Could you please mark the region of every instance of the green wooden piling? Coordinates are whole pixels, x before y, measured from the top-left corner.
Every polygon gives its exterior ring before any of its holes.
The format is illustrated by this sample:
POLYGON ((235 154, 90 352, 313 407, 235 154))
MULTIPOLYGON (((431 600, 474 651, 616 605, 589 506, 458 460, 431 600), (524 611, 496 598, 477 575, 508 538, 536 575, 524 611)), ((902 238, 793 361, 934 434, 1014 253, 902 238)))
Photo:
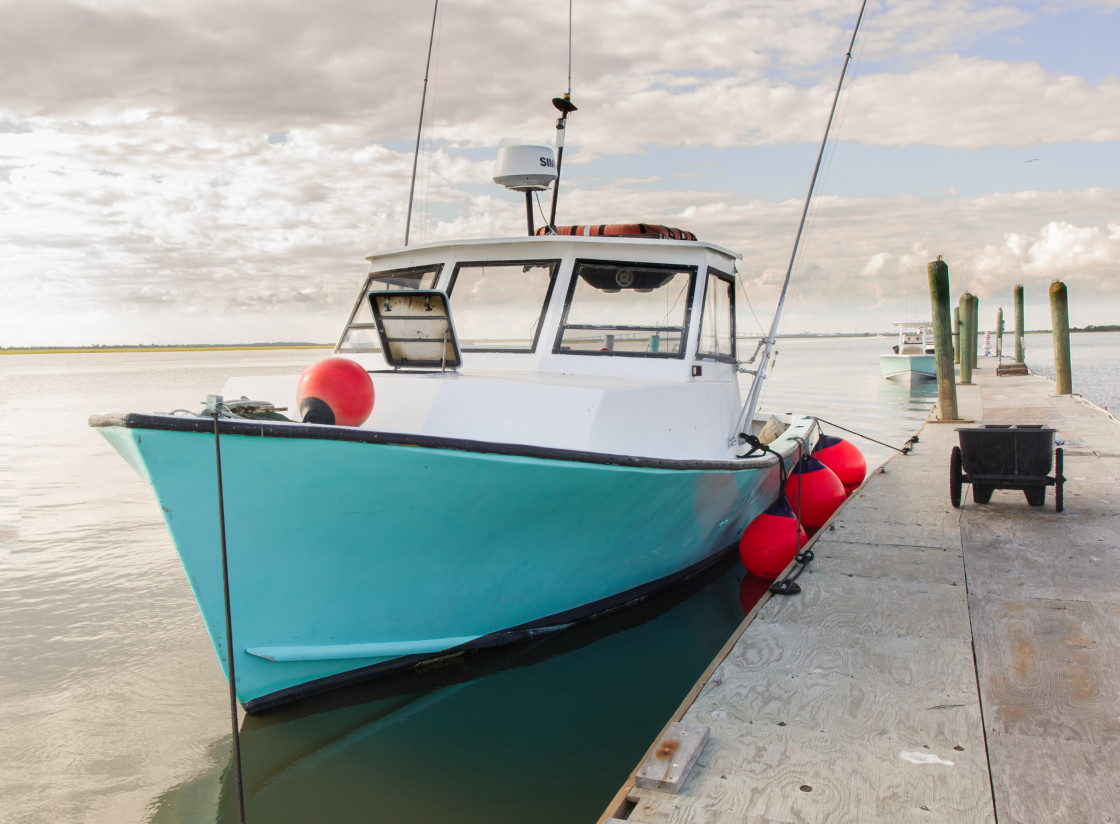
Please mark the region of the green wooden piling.
POLYGON ((959 299, 959 311, 961 323, 960 334, 960 384, 967 385, 972 384, 971 377, 973 360, 971 347, 975 346, 975 335, 973 327, 972 296, 969 292, 964 292, 959 299))
POLYGON ((1015 285, 1014 291, 1015 335, 1015 363, 1024 363, 1024 293, 1022 285, 1015 285))
POLYGON ((954 364, 960 364, 960 314, 959 307, 954 307, 952 311, 952 341, 954 356, 954 364))
POLYGON ((978 369, 978 352, 980 343, 979 338, 980 334, 979 321, 979 299, 975 295, 971 295, 972 319, 972 333, 973 337, 970 343, 970 348, 972 359, 972 370, 978 369))
MULTIPOLYGON (((931 314, 933 326, 938 395, 939 420, 955 420, 959 418, 955 385, 954 350, 950 320, 950 299, 948 265, 940 259, 930 262, 927 267, 931 302, 931 314)), ((953 316, 956 323, 956 311, 953 316)))
POLYGON ((1002 306, 997 309, 996 332, 996 355, 997 359, 1002 358, 1002 340, 1004 329, 1004 319, 1002 306))
POLYGON ((1072 377, 1070 347, 1070 336, 1068 314, 1068 295, 1066 285, 1060 281, 1054 281, 1049 288, 1051 309, 1056 389, 1058 395, 1072 394, 1072 377))

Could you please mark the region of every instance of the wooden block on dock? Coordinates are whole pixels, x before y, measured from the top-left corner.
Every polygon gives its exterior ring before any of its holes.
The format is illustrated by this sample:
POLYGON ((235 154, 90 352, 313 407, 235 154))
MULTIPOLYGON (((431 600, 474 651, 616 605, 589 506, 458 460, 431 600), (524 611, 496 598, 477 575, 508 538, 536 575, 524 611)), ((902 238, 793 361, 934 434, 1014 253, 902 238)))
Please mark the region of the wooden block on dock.
POLYGON ((673 722, 636 772, 635 783, 637 787, 673 793, 679 792, 709 737, 709 727, 701 724, 673 722))
POLYGON ((1010 363, 997 365, 996 376, 1015 375, 1028 375, 1028 369, 1025 363, 1010 363))

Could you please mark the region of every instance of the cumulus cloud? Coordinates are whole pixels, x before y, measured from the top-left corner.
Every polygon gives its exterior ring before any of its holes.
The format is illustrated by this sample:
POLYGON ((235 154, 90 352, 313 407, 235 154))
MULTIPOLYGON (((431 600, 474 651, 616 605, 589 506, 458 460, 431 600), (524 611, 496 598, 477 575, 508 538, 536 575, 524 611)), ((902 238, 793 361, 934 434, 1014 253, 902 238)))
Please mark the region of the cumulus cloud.
MULTIPOLYGON (((0 0, 6 23, 0 35, 0 344, 175 339, 274 337, 332 339, 361 277, 363 254, 402 243, 431 8, 381 1, 323 0, 313 8, 295 0, 175 0, 154 5, 128 0, 0 0)), ((786 266, 801 203, 793 194, 762 201, 716 187, 689 188, 689 175, 580 178, 578 170, 592 159, 643 151, 816 143, 819 139, 856 10, 823 0, 717 0, 689 7, 665 0, 575 6, 573 64, 573 116, 561 210, 563 221, 612 222, 626 216, 682 224, 745 255, 739 271, 760 303, 773 298, 786 266)), ((839 125, 839 138, 875 146, 947 146, 961 149, 1077 141, 1120 142, 1120 76, 1095 82, 1032 64, 954 53, 962 45, 1083 8, 1108 16, 1116 0, 991 4, 962 0, 886 0, 867 21, 839 125)), ((1017 278, 1065 277, 1115 291, 1117 185, 1105 180, 1100 188, 998 193, 962 199, 951 186, 935 197, 907 193, 885 180, 877 197, 826 197, 818 201, 796 284, 801 300, 882 305, 922 293, 925 262, 944 252, 958 281, 994 290, 1017 278)), ((567 88, 566 4, 505 4, 471 0, 442 4, 426 114, 425 143, 411 241, 524 232, 522 202, 491 184, 491 148, 506 141, 550 143, 555 135, 548 99, 567 88)))

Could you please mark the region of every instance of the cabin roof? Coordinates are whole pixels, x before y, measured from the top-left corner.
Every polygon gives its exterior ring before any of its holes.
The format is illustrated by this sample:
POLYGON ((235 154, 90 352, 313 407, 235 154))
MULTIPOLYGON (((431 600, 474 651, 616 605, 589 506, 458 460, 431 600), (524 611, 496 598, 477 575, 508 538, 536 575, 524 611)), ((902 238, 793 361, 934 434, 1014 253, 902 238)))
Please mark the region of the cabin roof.
MULTIPOLYGON (((577 254, 603 255, 608 253, 602 250, 611 247, 626 247, 665 252, 672 250, 672 257, 686 256, 690 253, 713 253, 731 260, 742 259, 742 255, 719 245, 703 241, 679 241, 663 238, 643 238, 548 235, 544 236, 521 236, 506 238, 463 239, 428 243, 390 249, 368 255, 365 259, 369 261, 379 261, 431 251, 465 249, 477 250, 486 247, 508 246, 513 247, 523 246, 542 250, 541 255, 564 254, 563 248, 572 248, 579 250, 577 254), (548 245, 558 245, 562 248, 552 251, 543 251, 548 245)), ((626 257, 620 252, 612 256, 626 257)))

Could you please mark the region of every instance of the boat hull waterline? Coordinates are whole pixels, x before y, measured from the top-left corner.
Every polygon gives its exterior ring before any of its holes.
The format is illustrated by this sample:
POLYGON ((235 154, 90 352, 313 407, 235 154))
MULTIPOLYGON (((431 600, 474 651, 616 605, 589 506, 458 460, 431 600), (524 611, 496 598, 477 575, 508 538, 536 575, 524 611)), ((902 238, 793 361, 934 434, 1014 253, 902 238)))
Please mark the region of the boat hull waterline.
MULTIPOLYGON (((460 650, 510 642, 563 626, 631 600, 707 566, 735 544, 744 527, 775 498, 779 484, 777 459, 767 456, 731 461, 655 460, 389 435, 351 428, 222 419, 220 443, 238 699, 250 712, 460 650)), ((224 671, 228 674, 218 512, 217 468, 212 418, 129 414, 90 421, 152 486, 224 671)), ((811 418, 798 418, 771 447, 790 459, 815 431, 811 418)))

